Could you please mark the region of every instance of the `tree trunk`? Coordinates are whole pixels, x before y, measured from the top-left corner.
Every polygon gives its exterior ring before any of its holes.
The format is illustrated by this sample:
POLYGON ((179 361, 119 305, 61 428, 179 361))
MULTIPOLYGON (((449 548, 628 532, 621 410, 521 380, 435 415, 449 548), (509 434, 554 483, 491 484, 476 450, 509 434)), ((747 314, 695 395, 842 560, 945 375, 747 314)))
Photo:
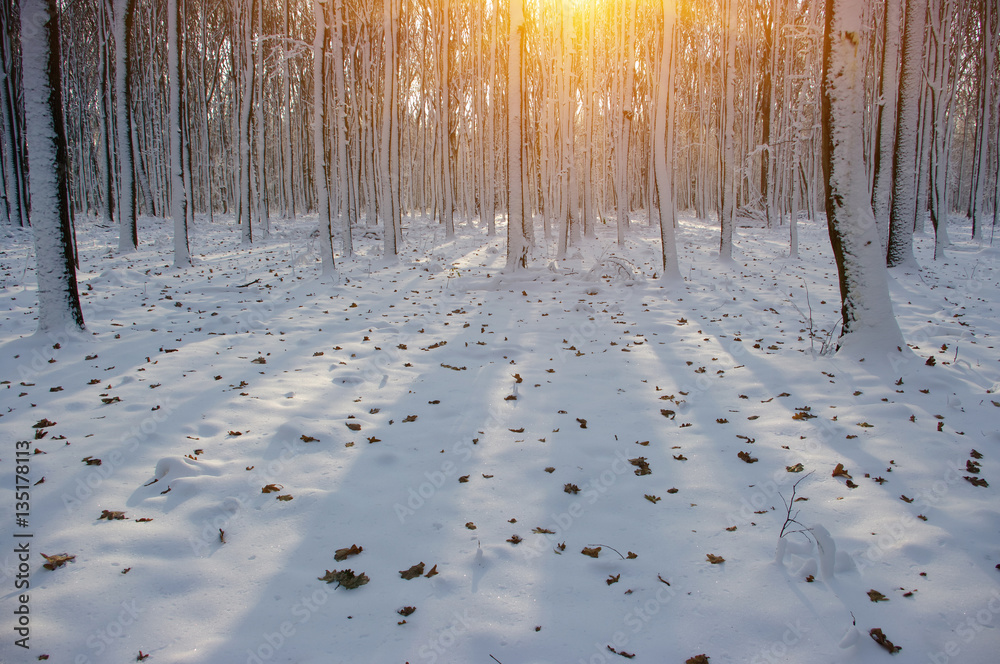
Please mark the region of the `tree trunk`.
POLYGON ((61 59, 57 0, 22 0, 21 9, 22 58, 26 128, 28 141, 29 189, 32 202, 36 262, 39 333, 63 335, 84 330, 84 322, 79 299, 75 270, 69 194, 68 154, 61 96, 61 59))
POLYGON ((115 107, 118 150, 119 200, 119 252, 124 253, 135 251, 138 246, 136 215, 136 193, 130 108, 132 99, 131 94, 131 60, 129 53, 132 32, 134 0, 115 0, 114 14, 115 66, 115 107))
POLYGON ((886 273, 864 174, 862 120, 864 109, 863 68, 860 55, 865 13, 863 0, 826 0, 826 23, 823 50, 823 70, 821 94, 822 158, 827 218, 831 242, 838 269, 842 307, 842 331, 838 349, 859 356, 869 354, 874 359, 900 353, 904 343, 893 313, 886 273))
POLYGON ((181 104, 183 85, 180 52, 181 31, 180 24, 182 18, 179 9, 178 0, 168 0, 167 8, 168 16, 168 68, 169 90, 169 111, 168 128, 170 139, 170 165, 171 213, 174 224, 174 265, 179 268, 191 264, 188 238, 187 209, 188 202, 184 184, 183 153, 183 133, 181 104))
POLYGON ((313 46, 313 124, 314 178, 317 202, 318 229, 322 254, 322 275, 331 276, 336 268, 332 245, 331 215, 328 190, 329 172, 325 140, 324 81, 324 69, 326 54, 326 38, 327 28, 324 4, 324 0, 314 0, 315 34, 313 46))
POLYGON ((887 265, 891 267, 902 265, 917 266, 913 252, 913 232, 918 206, 917 194, 918 168, 918 133, 921 122, 920 106, 923 71, 923 51, 927 0, 907 0, 901 58, 902 66, 898 93, 897 120, 893 167, 893 191, 890 211, 887 265))
POLYGON ((659 79, 657 93, 653 153, 657 190, 659 198, 659 223, 661 242, 662 268, 661 279, 669 283, 679 283, 683 280, 680 273, 676 247, 675 230, 676 208, 673 187, 673 179, 674 103, 672 97, 675 71, 673 41, 674 26, 676 18, 676 0, 662 0, 663 19, 661 56, 659 66, 659 79))
POLYGON ((524 222, 525 214, 523 196, 522 133, 522 116, 523 110, 521 84, 522 67, 521 62, 523 33, 524 27, 523 0, 510 0, 510 29, 508 47, 508 115, 507 140, 508 162, 508 222, 507 237, 508 241, 506 267, 510 272, 526 268, 528 244, 524 232, 524 222))

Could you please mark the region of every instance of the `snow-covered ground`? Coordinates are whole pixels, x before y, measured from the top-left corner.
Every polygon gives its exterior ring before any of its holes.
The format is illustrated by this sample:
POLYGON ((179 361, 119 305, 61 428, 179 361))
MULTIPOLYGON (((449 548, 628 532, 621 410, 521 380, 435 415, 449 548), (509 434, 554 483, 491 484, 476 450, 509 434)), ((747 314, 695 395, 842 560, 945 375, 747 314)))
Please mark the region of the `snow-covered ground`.
POLYGON ((452 242, 429 220, 410 219, 398 263, 382 259, 378 234, 357 232, 358 256, 340 262, 336 280, 321 281, 312 219, 277 221, 270 241, 243 247, 232 221, 192 229, 193 268, 173 270, 169 222, 143 219, 140 253, 116 255, 116 230, 87 222, 78 229, 86 335, 52 339, 33 337, 35 280, 29 234, 4 228, 0 260, 0 423, 2 446, 0 589, 1 661, 114 662, 225 663, 526 663, 679 662, 703 653, 715 664, 730 662, 883 662, 891 657, 868 633, 880 628, 903 662, 995 662, 1000 642, 1000 442, 998 249, 970 244, 965 226, 952 229, 956 244, 942 263, 930 260, 931 238, 917 237, 920 274, 893 273, 891 287, 899 323, 914 352, 905 360, 871 357, 860 363, 820 353, 839 317, 836 272, 824 226, 802 223, 800 261, 787 258, 786 229, 739 228, 735 264, 719 264, 715 225, 684 217, 679 233, 684 284, 668 291, 656 279, 656 232, 636 222, 626 247, 614 246, 611 226, 563 261, 538 250, 527 273, 503 274, 503 242, 464 225, 452 242), (15 525, 15 460, 30 467, 29 525, 15 525), (29 593, 30 651, 15 646, 20 594, 29 593), (18 546, 30 541, 30 590, 17 590, 18 546), (347 569, 370 580, 352 589, 320 580, 347 569), (41 554, 76 556, 51 572, 41 554), (789 531, 776 553, 796 481, 789 531), (335 552, 356 545, 361 552, 335 561, 335 552), (424 572, 409 580, 400 574, 421 563, 424 572), (16 440, 34 452, 16 459, 16 440))

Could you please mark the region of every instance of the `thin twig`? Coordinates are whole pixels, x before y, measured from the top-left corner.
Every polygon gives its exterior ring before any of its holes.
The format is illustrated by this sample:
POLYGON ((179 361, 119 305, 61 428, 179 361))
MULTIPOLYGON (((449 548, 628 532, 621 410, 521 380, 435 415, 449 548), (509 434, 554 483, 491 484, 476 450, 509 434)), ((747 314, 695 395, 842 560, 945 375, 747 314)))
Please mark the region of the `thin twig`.
POLYGON ((500 661, 491 654, 489 656, 495 661, 499 664, 503 664, 500 661))

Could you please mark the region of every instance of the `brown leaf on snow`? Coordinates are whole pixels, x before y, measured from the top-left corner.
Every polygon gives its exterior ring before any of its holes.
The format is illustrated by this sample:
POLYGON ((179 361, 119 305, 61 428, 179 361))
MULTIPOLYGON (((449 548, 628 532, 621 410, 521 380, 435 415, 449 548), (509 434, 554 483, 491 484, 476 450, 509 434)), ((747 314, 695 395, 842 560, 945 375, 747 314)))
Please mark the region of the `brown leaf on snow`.
POLYGON ((66 553, 56 554, 51 556, 41 553, 41 555, 45 558, 47 562, 43 564, 43 567, 50 570, 54 570, 64 565, 68 562, 75 560, 76 555, 70 555, 66 553))
POLYGON ((289 494, 283 494, 285 495, 280 495, 275 498, 280 501, 285 501, 285 502, 293 500, 293 496, 289 494))
POLYGON ((423 562, 418 563, 407 569, 399 572, 401 577, 406 580, 411 580, 422 575, 423 575, 425 566, 423 562))
POLYGON ((353 543, 350 547, 337 549, 334 556, 335 561, 342 561, 351 556, 360 554, 364 548, 353 543))
POLYGON ((720 564, 726 561, 723 557, 714 554, 708 553, 710 554, 706 554, 707 560, 712 564, 720 564))
POLYGON ((988 483, 985 479, 977 477, 967 476, 963 478, 975 486, 980 487, 989 487, 988 483))
POLYGON ((272 483, 267 485, 262 488, 261 492, 267 494, 267 493, 278 492, 285 488, 281 485, 272 483))
POLYGON ((418 416, 416 415, 409 415, 402 420, 404 423, 408 422, 412 422, 416 421, 418 416))
POLYGON ((96 465, 98 466, 103 465, 101 459, 95 458, 91 456, 86 456, 81 461, 87 465, 96 465))
POLYGON ((644 494, 645 499, 646 499, 654 504, 655 504, 662 499, 661 498, 657 496, 650 494, 644 494))
POLYGON ((555 534, 555 532, 546 528, 541 527, 537 527, 532 530, 533 533, 538 534, 555 534))
POLYGON ((885 649, 891 654, 894 654, 902 649, 901 647, 893 644, 884 634, 881 628, 872 628, 870 631, 870 635, 873 640, 885 649))
POLYGON ((331 571, 327 570, 325 575, 318 579, 329 583, 337 582, 338 584, 346 589, 354 589, 366 584, 371 580, 365 573, 356 574, 349 569, 339 571, 335 570, 331 571))
POLYGON ((634 471, 635 475, 640 476, 651 474, 651 469, 645 457, 636 457, 638 458, 629 459, 630 464, 638 468, 634 471))
POLYGON ((523 541, 521 537, 519 535, 515 534, 506 540, 506 541, 515 545, 523 541))
POLYGON ((570 483, 564 484, 564 492, 572 494, 578 494, 580 490, 577 485, 570 483))
POLYGON ((832 472, 832 477, 836 477, 841 476, 851 480, 851 476, 852 477, 842 463, 838 463, 835 468, 832 472))
POLYGON ((397 610, 397 613, 405 617, 410 615, 416 611, 416 608, 412 606, 405 606, 397 610))
POLYGON ((307 443, 314 442, 318 442, 319 440, 318 438, 303 434, 300 438, 303 442, 307 443))
POLYGON ((699 654, 686 660, 684 664, 708 664, 710 659, 707 655, 703 654, 699 654))
POLYGON ((436 564, 424 575, 424 578, 430 578, 439 574, 436 564))
POLYGON ((802 463, 798 463, 792 466, 786 466, 786 472, 798 473, 803 471, 804 467, 802 463))
POLYGON ((611 585, 615 583, 619 582, 621 574, 620 573, 616 575, 609 575, 606 581, 607 585, 611 585))
POLYGON ((125 511, 119 511, 103 510, 98 520, 125 520, 125 511))
POLYGON ((353 431, 360 431, 361 429, 361 425, 360 423, 352 422, 349 422, 345 423, 347 427, 348 428, 353 431))
POLYGON ((31 426, 36 429, 53 427, 58 423, 50 420, 43 418, 31 426))
POLYGON ((889 599, 883 594, 876 590, 872 589, 866 592, 872 602, 889 601, 889 599))
POLYGON ((602 547, 599 546, 591 548, 589 547, 584 547, 581 552, 584 555, 594 558, 598 558, 602 547))
POLYGON ((749 464, 757 462, 759 459, 751 456, 750 454, 744 451, 738 452, 738 457, 745 462, 749 464))

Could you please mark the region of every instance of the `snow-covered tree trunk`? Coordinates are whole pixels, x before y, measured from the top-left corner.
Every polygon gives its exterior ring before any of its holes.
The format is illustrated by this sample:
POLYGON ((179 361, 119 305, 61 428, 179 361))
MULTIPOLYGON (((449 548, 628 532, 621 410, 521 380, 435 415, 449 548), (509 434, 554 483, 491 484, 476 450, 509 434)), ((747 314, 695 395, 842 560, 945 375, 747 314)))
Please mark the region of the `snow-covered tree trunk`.
POLYGON ((887 251, 889 230, 889 216, 892 188, 893 157, 896 129, 897 98, 901 9, 903 0, 884 0, 882 65, 879 80, 878 144, 875 155, 875 168, 872 201, 874 213, 883 252, 887 251))
POLYGON ((507 250, 506 269, 516 270, 526 267, 528 244, 524 231, 525 215, 522 186, 523 176, 522 153, 522 122, 523 104, 521 86, 522 67, 521 62, 523 33, 524 27, 523 0, 511 0, 509 5, 510 15, 510 28, 508 50, 507 149, 508 153, 508 207, 507 250))
POLYGON ((295 198, 293 182, 293 135, 291 127, 291 76, 289 64, 291 53, 289 46, 291 39, 289 27, 289 0, 283 0, 282 8, 283 12, 284 40, 282 51, 281 69, 282 73, 282 113, 281 122, 282 132, 282 173, 283 201, 282 217, 295 219, 295 198))
POLYGON ((33 228, 38 286, 38 332, 43 333, 69 333, 82 330, 84 323, 77 289, 69 197, 68 155, 61 97, 61 59, 57 0, 21 0, 22 69, 25 116, 28 148, 29 186, 32 208, 31 219, 33 228))
POLYGON ((14 61, 14 43, 17 38, 17 32, 13 26, 15 20, 13 3, 0 3, 0 22, 4 26, 0 37, 0 123, 2 123, 2 136, 3 180, 7 218, 13 224, 20 226, 29 226, 27 199, 25 157, 22 148, 22 116, 23 108, 17 101, 22 98, 20 93, 21 77, 14 61))
POLYGON ((395 119, 397 86, 396 73, 396 29, 397 21, 395 9, 396 0, 383 0, 383 98, 382 103, 380 149, 380 193, 379 212, 383 222, 383 253, 385 257, 397 256, 399 249, 397 242, 399 231, 397 224, 396 196, 394 190, 397 144, 397 128, 395 119))
POLYGON ((826 185, 826 209, 830 238, 838 269, 842 306, 842 332, 839 348, 855 354, 875 353, 885 355, 899 353, 905 344, 895 319, 888 288, 888 280, 866 183, 863 150, 862 117, 864 110, 864 75, 861 51, 866 12, 864 0, 826 0, 826 23, 823 50, 823 70, 821 96, 822 160, 824 181, 826 185))
MULTIPOLYGON (((976 162, 970 195, 971 201, 970 216, 972 220, 973 237, 977 239, 981 238, 985 219, 985 206, 988 172, 989 137, 991 122, 991 104, 997 84, 994 72, 994 64, 996 56, 1000 29, 1000 8, 995 0, 983 0, 980 13, 980 34, 982 59, 980 63, 980 90, 979 117, 976 134, 976 162)), ((1000 207, 1000 201, 994 200, 994 209, 1000 207)), ((1000 145, 994 145, 994 150, 1000 154, 1000 145)), ((1000 132, 1000 122, 997 130, 1000 132)))
POLYGON ((179 10, 178 0, 168 0, 167 6, 168 20, 168 57, 169 113, 168 123, 170 140, 170 167, 171 209, 174 225, 174 265, 179 267, 190 265, 190 252, 188 238, 187 209, 188 202, 184 184, 182 120, 181 108, 183 88, 181 61, 179 49, 181 37, 180 23, 181 17, 179 10))
POLYGON ((266 239, 270 233, 270 221, 269 214, 266 160, 267 156, 266 135, 266 126, 264 116, 265 99, 264 94, 264 86, 266 75, 264 68, 264 25, 263 0, 253 0, 257 10, 257 36, 254 55, 256 63, 256 104, 254 104, 256 160, 256 196, 254 200, 257 209, 256 220, 262 238, 266 239))
POLYGON ((322 254, 322 274, 327 277, 335 271, 335 262, 332 245, 331 214, 329 200, 327 151, 325 141, 324 64, 326 55, 326 39, 327 27, 325 13, 325 0, 314 0, 315 35, 313 45, 313 142, 314 164, 313 175, 315 183, 318 224, 322 254))
POLYGON ((661 56, 659 64, 659 79, 656 94, 655 125, 653 145, 653 156, 657 190, 659 197, 659 223, 661 242, 662 268, 661 280, 680 283, 681 279, 676 248, 675 229, 676 208, 673 187, 673 156, 672 152, 674 136, 673 118, 674 104, 672 98, 675 69, 673 42, 674 25, 676 18, 676 0, 662 0, 663 18, 661 56))
POLYGON ((441 105, 439 123, 439 130, 441 134, 441 143, 443 203, 442 217, 444 222, 446 238, 453 238, 455 233, 454 220, 454 192, 452 178, 451 120, 450 60, 451 12, 449 0, 441 0, 441 33, 439 37, 440 43, 440 93, 441 105))
MULTIPOLYGON (((346 124, 346 98, 347 92, 344 71, 344 67, 339 64, 334 67, 334 123, 336 142, 336 157, 338 216, 342 234, 344 255, 348 257, 353 256, 353 246, 352 225, 355 220, 349 185, 348 132, 346 124)), ((333 0, 334 6, 333 24, 331 28, 331 54, 333 63, 343 63, 343 10, 344 0, 333 0)))
POLYGON ((887 253, 887 265, 891 267, 902 265, 916 266, 916 261, 913 252, 913 234, 918 202, 917 198, 918 160, 918 134, 921 123, 920 100, 920 90, 923 83, 923 51, 926 20, 927 0, 907 0, 906 4, 901 59, 901 73, 899 82, 896 131, 893 166, 893 186, 889 222, 889 235, 887 253))
POLYGON ((948 184, 953 127, 950 118, 953 111, 955 63, 953 56, 953 42, 952 27, 959 9, 955 0, 931 0, 930 25, 931 46, 928 50, 930 83, 928 87, 930 111, 932 115, 930 138, 929 191, 931 220, 935 233, 934 260, 944 259, 944 251, 950 244, 947 225, 950 211, 948 184))
POLYGON ((136 193, 130 108, 131 108, 131 60, 128 55, 132 31, 132 21, 134 0, 114 0, 115 84, 115 102, 119 187, 119 242, 118 246, 119 252, 125 253, 137 250, 138 242, 136 216, 136 193))
POLYGON ((725 56, 723 71, 725 90, 725 104, 721 131, 722 151, 721 169, 720 234, 720 261, 725 262, 732 261, 733 235, 735 222, 736 196, 735 129, 736 112, 735 97, 736 75, 736 51, 737 15, 736 0, 725 0, 727 28, 724 32, 725 56))
POLYGON ((560 227, 558 243, 558 255, 565 257, 570 239, 570 230, 577 220, 574 180, 573 158, 574 152, 572 122, 572 105, 570 80, 574 50, 572 40, 572 16, 570 3, 562 3, 562 10, 560 40, 561 46, 561 65, 559 69, 559 98, 560 120, 559 135, 561 139, 560 190, 560 227))

